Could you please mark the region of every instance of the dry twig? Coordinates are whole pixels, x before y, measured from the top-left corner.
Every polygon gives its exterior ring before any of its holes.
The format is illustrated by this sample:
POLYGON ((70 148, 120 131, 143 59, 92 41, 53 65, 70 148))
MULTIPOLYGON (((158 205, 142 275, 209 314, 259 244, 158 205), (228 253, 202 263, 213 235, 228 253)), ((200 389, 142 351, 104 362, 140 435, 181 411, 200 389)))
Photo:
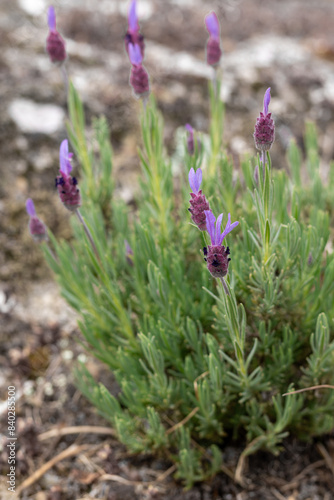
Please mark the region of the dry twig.
POLYGON ((284 492, 290 489, 294 488, 298 486, 300 482, 300 480, 304 478, 304 476, 314 469, 322 466, 325 464, 325 460, 319 460, 311 464, 306 467, 296 476, 288 483, 282 486, 281 489, 284 492))
POLYGON ((287 393, 284 393, 283 396, 284 396, 301 393, 304 392, 314 390, 325 388, 327 388, 334 389, 334 387, 333 385, 323 384, 322 385, 318 385, 306 388, 300 389, 295 391, 291 391, 287 393))
POLYGON ((317 447, 320 453, 323 457, 327 466, 334 476, 334 461, 332 457, 330 455, 325 447, 322 443, 319 443, 318 442, 317 447))
POLYGON ((114 437, 116 436, 115 431, 111 428, 99 426, 91 426, 87 425, 85 426, 74 426, 59 428, 61 427, 56 427, 39 435, 38 437, 39 441, 43 441, 55 437, 59 437, 71 434, 89 434, 87 433, 110 435, 114 437))

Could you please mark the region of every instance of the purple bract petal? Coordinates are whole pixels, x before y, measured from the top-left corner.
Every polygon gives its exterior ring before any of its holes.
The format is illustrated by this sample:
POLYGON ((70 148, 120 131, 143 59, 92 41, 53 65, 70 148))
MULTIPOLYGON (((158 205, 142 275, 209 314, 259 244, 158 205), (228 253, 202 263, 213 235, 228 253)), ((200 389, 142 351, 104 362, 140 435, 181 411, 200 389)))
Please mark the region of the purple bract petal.
POLYGON ((29 216, 31 217, 36 216, 36 213, 33 201, 30 197, 26 202, 26 210, 29 216))
POLYGON ((60 153, 59 157, 60 161, 60 172, 65 173, 63 174, 69 175, 72 169, 72 165, 71 165, 70 161, 73 155, 72 153, 69 153, 68 146, 68 140, 66 139, 62 141, 60 148, 60 153))
POLYGON ((126 253, 127 257, 129 255, 133 255, 133 251, 129 244, 127 240, 125 239, 124 241, 126 253))
POLYGON ((206 218, 206 224, 207 230, 210 236, 212 245, 215 245, 215 217, 211 210, 206 210, 204 211, 206 218))
POLYGON ((228 217, 228 221, 224 230, 219 239, 221 244, 226 236, 240 223, 237 221, 231 224, 231 217, 229 212, 228 217))
POLYGON ((185 128, 189 133, 193 133, 194 129, 193 128, 190 124, 186 124, 185 127, 185 128))
POLYGON ((137 19, 136 6, 136 0, 133 0, 131 3, 128 14, 128 28, 131 33, 139 31, 138 18, 137 19))
POLYGON ((215 38, 219 38, 220 34, 220 27, 218 19, 215 13, 213 11, 205 17, 205 21, 206 27, 210 35, 215 38))
POLYGON ((199 167, 195 174, 195 170, 192 168, 191 167, 188 177, 190 186, 193 192, 194 193, 196 194, 200 190, 200 186, 202 181, 202 171, 199 167))
POLYGON ((217 245, 221 244, 220 237, 221 239, 221 225, 223 217, 223 213, 217 217, 215 232, 215 243, 213 243, 217 245))
POLYGON ((56 21, 55 10, 53 6, 50 6, 48 9, 48 25, 50 30, 53 31, 56 29, 56 21))
POLYGON ((134 45, 130 43, 128 47, 128 50, 130 61, 133 65, 140 65, 143 59, 142 56, 140 48, 141 47, 137 44, 134 45))
POLYGON ((264 115, 267 115, 268 113, 268 109, 271 97, 270 94, 271 88, 268 88, 265 93, 264 97, 264 101, 263 110, 264 115))

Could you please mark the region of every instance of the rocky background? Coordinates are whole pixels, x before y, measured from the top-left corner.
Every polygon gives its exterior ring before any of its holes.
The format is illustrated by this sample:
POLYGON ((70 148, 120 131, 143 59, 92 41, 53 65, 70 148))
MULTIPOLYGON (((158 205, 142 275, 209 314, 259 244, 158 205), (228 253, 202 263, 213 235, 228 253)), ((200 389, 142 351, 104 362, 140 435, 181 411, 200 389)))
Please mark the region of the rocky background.
MULTIPOLYGON (((223 477, 185 493, 175 483, 154 482, 170 466, 163 462, 130 458, 112 437, 91 434, 44 438, 43 433, 50 429, 84 424, 106 426, 75 390, 71 370, 75 359, 85 360, 96 375, 111 384, 102 367, 90 360, 77 343, 76 318, 60 297, 40 250, 27 232, 26 197, 33 197, 39 215, 59 238, 70 236, 69 215, 60 203, 54 188, 60 142, 65 138, 66 100, 61 71, 50 62, 45 52, 47 2, 43 0, 0 0, 0 150, 1 154, 0 213, 0 401, 5 401, 8 384, 17 389, 17 422, 20 446, 18 453, 17 486, 49 460, 72 445, 79 446, 74 462, 63 460, 22 490, 24 498, 49 499, 97 498, 116 499, 137 498, 246 499, 250 498, 333 499, 334 446, 330 438, 311 447, 289 442, 281 459, 260 455, 251 462, 243 488, 223 477), (89 445, 87 451, 79 451, 81 445, 89 445), (114 479, 102 479, 106 474, 113 475, 114 479)), ((222 97, 226 104, 225 141, 237 168, 242 155, 254 152, 252 133, 266 87, 272 87, 271 109, 276 123, 276 140, 272 150, 273 166, 287 169, 285 155, 289 141, 294 136, 302 148, 305 120, 313 120, 317 125, 322 158, 322 175, 326 178, 334 151, 334 1, 323 0, 138 0, 138 10, 142 32, 146 40, 145 66, 151 77, 152 88, 165 119, 166 148, 173 154, 177 129, 189 122, 198 130, 206 132, 208 128, 208 105, 207 82, 212 73, 205 62, 206 33, 203 16, 214 9, 220 19, 224 54, 221 66, 223 76, 222 97)), ((88 124, 87 131, 89 138, 91 118, 102 113, 107 116, 114 150, 114 174, 117 181, 117 194, 130 204, 136 189, 139 167, 136 149, 139 143, 138 105, 128 84, 130 68, 122 40, 126 30, 127 0, 59 0, 54 2, 58 29, 66 40, 68 53, 67 70, 84 102, 88 124)), ((0 471, 6 475, 6 453, 4 437, 0 443, 0 471)), ((231 450, 225 460, 234 468, 239 451, 231 450)), ((1 427, 6 425, 6 404, 0 402, 1 427)), ((0 485, 1 499, 6 497, 5 478, 0 485)))

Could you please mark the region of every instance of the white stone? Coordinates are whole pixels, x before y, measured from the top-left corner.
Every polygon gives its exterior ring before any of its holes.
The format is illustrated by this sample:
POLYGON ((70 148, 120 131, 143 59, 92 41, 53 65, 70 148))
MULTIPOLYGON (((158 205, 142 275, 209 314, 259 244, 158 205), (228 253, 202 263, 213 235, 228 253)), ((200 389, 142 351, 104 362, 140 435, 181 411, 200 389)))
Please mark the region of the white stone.
POLYGON ((25 99, 15 99, 9 104, 8 113, 11 118, 22 132, 31 133, 52 134, 61 130, 64 126, 64 122, 65 114, 63 109, 58 106, 51 104, 41 104, 25 99))
POLYGON ((19 0, 19 5, 24 11, 30 15, 35 16, 42 14, 46 9, 46 2, 43 0, 19 0))

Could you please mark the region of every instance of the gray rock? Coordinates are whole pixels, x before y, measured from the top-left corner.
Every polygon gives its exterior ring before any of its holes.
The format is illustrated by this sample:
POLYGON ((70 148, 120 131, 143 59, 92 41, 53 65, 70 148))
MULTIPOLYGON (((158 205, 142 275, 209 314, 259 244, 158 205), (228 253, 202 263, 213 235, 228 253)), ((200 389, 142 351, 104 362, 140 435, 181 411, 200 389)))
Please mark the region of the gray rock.
POLYGON ((15 99, 9 104, 8 111, 10 117, 21 131, 27 133, 31 133, 52 134, 61 130, 64 126, 65 113, 61 107, 50 104, 41 104, 25 99, 15 99))

